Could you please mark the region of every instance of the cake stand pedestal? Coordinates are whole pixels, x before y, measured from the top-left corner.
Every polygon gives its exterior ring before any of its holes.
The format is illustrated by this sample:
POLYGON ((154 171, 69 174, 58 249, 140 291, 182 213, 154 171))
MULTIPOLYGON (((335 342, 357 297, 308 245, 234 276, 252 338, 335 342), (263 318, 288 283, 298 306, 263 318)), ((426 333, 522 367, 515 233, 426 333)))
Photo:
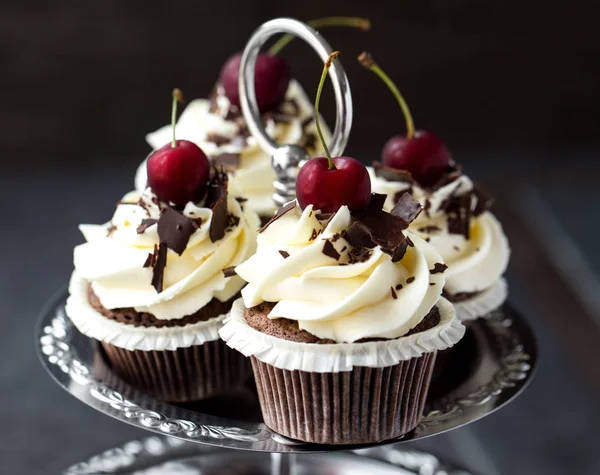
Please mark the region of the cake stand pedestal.
MULTIPOLYGON (((178 405, 161 402, 125 383, 111 372, 97 343, 78 332, 64 312, 67 293, 63 290, 48 305, 41 315, 36 330, 39 357, 44 367, 60 386, 87 405, 121 421, 152 432, 189 442, 224 449, 240 449, 256 453, 252 456, 244 454, 220 456, 224 461, 238 460, 242 468, 246 462, 262 467, 256 471, 223 471, 218 473, 247 474, 252 473, 277 475, 333 473, 355 473, 360 464, 336 454, 335 463, 347 467, 357 463, 355 471, 334 470, 327 456, 301 457, 305 453, 349 451, 372 458, 406 463, 411 460, 410 452, 402 451, 397 444, 433 436, 466 425, 492 413, 517 397, 531 380, 537 362, 537 348, 533 334, 523 318, 510 306, 506 305, 486 318, 471 322, 465 336, 443 360, 443 367, 434 372, 423 420, 416 429, 401 438, 367 446, 333 446, 310 444, 288 439, 270 430, 262 421, 257 395, 251 381, 239 392, 193 404, 178 405), (299 458, 296 468, 294 463, 296 454, 299 458)), ((364 473, 441 473, 445 472, 406 471, 386 472, 382 464, 364 473)), ((435 458, 412 457, 414 465, 435 458)))

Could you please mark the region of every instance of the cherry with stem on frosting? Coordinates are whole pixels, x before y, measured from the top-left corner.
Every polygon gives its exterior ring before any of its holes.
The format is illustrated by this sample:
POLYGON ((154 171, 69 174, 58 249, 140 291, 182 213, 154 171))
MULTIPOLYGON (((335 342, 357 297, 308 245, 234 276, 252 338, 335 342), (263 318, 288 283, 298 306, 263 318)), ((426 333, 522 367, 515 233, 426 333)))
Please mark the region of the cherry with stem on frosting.
MULTIPOLYGON (((260 112, 264 113, 271 110, 284 100, 291 78, 291 70, 289 64, 284 59, 277 55, 288 43, 294 39, 294 35, 285 35, 273 45, 267 53, 260 53, 257 58, 255 69, 255 91, 257 104, 260 112)), ((238 81, 242 53, 237 53, 226 61, 220 73, 219 80, 224 89, 226 96, 233 105, 240 107, 238 81)), ((330 26, 346 26, 357 27, 365 31, 370 30, 370 21, 364 18, 346 17, 327 17, 309 21, 308 24, 315 28, 330 26)))
POLYGON ((147 160, 148 185, 161 201, 184 207, 190 201, 197 201, 203 196, 210 173, 210 164, 206 155, 195 143, 185 140, 176 140, 176 125, 177 103, 183 101, 182 92, 178 89, 173 89, 172 120, 173 137, 171 142, 153 152, 147 160))
POLYGON ((358 58, 361 65, 377 74, 389 88, 397 100, 403 112, 405 118, 407 131, 406 136, 393 136, 384 146, 382 152, 382 163, 387 167, 408 171, 417 182, 424 186, 433 186, 446 172, 451 163, 451 157, 442 140, 436 135, 427 131, 415 131, 413 120, 409 107, 395 84, 389 77, 375 62, 369 53, 363 52, 358 58))
POLYGON ((299 205, 303 209, 310 205, 324 213, 332 213, 338 211, 340 207, 346 205, 352 210, 358 210, 366 208, 371 198, 371 181, 366 167, 356 159, 344 156, 332 158, 321 130, 319 115, 319 104, 323 86, 331 64, 339 54, 339 51, 334 51, 328 58, 323 69, 316 96, 314 109, 317 132, 326 155, 325 157, 316 157, 309 160, 303 165, 298 174, 296 182, 296 194, 299 205))

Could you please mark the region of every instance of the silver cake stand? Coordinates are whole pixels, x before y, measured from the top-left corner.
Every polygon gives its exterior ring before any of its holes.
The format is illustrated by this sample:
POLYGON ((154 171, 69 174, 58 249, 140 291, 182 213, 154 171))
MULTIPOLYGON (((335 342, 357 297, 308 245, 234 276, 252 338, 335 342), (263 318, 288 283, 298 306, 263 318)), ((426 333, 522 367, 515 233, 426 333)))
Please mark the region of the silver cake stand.
MULTIPOLYGON (((401 438, 361 447, 316 445, 288 439, 272 431, 262 421, 256 390, 250 380, 237 392, 193 404, 177 405, 159 401, 120 380, 107 365, 99 345, 79 332, 64 313, 67 292, 63 290, 48 305, 41 315, 36 330, 39 356, 44 367, 61 387, 88 405, 116 419, 163 436, 134 442, 73 467, 68 473, 126 473, 163 463, 179 461, 181 470, 147 472, 152 473, 210 474, 214 473, 235 475, 254 474, 288 475, 292 473, 305 474, 356 474, 359 470, 369 474, 428 473, 433 474, 454 473, 433 456, 388 445, 394 443, 413 441, 452 430, 491 414, 518 396, 531 380, 537 362, 537 349, 533 333, 522 317, 509 304, 470 324, 464 338, 442 358, 443 368, 435 369, 423 420, 416 429, 401 438), (315 452, 337 452, 346 450, 354 454, 319 455, 296 458, 296 454, 315 452), (241 449, 245 451, 223 455, 224 449, 241 449), (100 462, 114 468, 94 468, 100 462)), ((265 133, 256 104, 254 92, 254 67, 260 47, 273 35, 283 33, 293 34, 307 41, 325 62, 332 49, 318 33, 303 23, 290 19, 277 19, 263 24, 252 36, 243 54, 240 75, 240 91, 242 110, 251 132, 261 146, 271 154, 277 176, 275 200, 279 205, 292 199, 297 168, 307 157, 306 151, 296 146, 277 146, 265 133)), ((345 74, 339 62, 333 64, 330 73, 336 95, 337 117, 331 148, 332 154, 340 156, 346 144, 351 125, 351 94, 345 74)))

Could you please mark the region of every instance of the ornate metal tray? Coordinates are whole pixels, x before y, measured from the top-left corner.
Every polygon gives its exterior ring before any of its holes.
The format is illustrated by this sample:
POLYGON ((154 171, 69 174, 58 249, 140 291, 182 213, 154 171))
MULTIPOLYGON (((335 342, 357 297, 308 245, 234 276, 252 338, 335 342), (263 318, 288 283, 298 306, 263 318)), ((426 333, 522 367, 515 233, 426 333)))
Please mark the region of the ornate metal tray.
MULTIPOLYGON (((293 453, 327 451, 358 448, 309 444, 287 439, 273 432, 262 422, 256 394, 251 382, 241 392, 189 405, 177 405, 160 402, 119 380, 106 365, 101 351, 96 342, 80 334, 63 312, 67 294, 63 290, 41 314, 36 331, 37 348, 43 365, 59 385, 86 404, 110 416, 143 429, 193 442, 223 447, 268 452, 293 453)), ((486 319, 480 319, 470 324, 466 335, 456 347, 440 354, 431 387, 424 419, 415 430, 401 438, 386 443, 416 440, 438 434, 478 420, 503 406, 517 396, 529 383, 536 365, 537 351, 534 337, 529 327, 514 309, 507 305, 486 319)))
MULTIPOLYGON (((95 456, 86 461, 75 464, 65 471, 64 475, 79 475, 105 473, 147 475, 155 474, 204 475, 251 475, 271 474, 272 461, 262 453, 243 451, 231 452, 224 449, 205 445, 191 444, 174 438, 153 436, 142 440, 129 442, 122 446, 111 449, 95 456)), ((331 475, 354 475, 358 472, 382 475, 469 475, 469 473, 430 454, 396 447, 385 447, 386 450, 370 449, 361 453, 361 457, 355 454, 316 455, 299 457, 296 462, 297 473, 303 474, 324 473, 331 475)))

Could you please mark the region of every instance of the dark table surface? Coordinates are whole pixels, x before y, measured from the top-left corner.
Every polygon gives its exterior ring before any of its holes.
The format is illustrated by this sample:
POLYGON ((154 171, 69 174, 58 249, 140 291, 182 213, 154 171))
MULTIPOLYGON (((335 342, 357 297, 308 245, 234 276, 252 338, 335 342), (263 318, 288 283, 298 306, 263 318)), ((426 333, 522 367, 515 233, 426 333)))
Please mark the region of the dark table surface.
MULTIPOLYGON (((377 158, 384 139, 403 130, 400 114, 388 91, 352 59, 363 49, 370 49, 381 64, 397 80, 412 107, 418 126, 434 130, 446 140, 457 159, 498 198, 496 208, 514 249, 509 273, 510 299, 528 318, 539 337, 541 363, 535 382, 515 403, 479 423, 418 444, 447 455, 482 474, 600 474, 598 398, 600 394, 600 268, 598 203, 600 96, 597 80, 600 37, 597 33, 598 1, 536 2, 478 0, 405 2, 313 1, 286 4, 272 1, 173 2, 57 2, 5 0, 0 6, 0 60, 2 65, 0 123, 0 209, 3 220, 0 253, 0 474, 49 474, 144 433, 91 410, 58 388, 41 368, 34 351, 33 326, 44 303, 66 283, 72 270, 72 248, 82 241, 76 224, 105 222, 111 216, 115 201, 131 188, 136 165, 148 152, 142 136, 167 122, 170 90, 179 85, 189 98, 207 96, 225 58, 242 47, 250 33, 262 21, 283 15, 304 19, 349 14, 369 16, 374 24, 371 34, 332 28, 325 35, 340 50, 354 91, 355 124, 348 153, 367 162, 377 158)), ((292 44, 284 54, 311 95, 321 67, 304 45, 292 44)), ((331 117, 331 97, 324 97, 325 115, 331 117)))

